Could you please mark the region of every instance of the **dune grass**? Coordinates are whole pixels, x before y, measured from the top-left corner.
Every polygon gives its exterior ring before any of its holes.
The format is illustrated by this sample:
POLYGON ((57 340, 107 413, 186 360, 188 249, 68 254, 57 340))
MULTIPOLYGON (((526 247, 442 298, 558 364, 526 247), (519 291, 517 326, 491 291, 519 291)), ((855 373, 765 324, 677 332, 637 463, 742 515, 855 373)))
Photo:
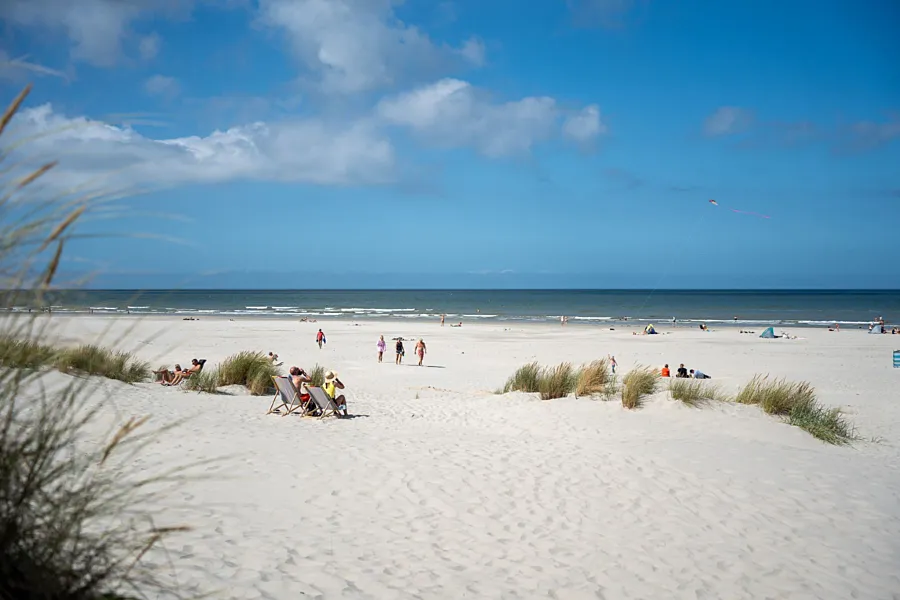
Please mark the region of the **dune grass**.
POLYGON ((95 375, 130 383, 146 381, 150 376, 150 368, 148 363, 138 360, 130 353, 112 350, 95 345, 83 345, 71 348, 59 348, 37 341, 6 335, 0 337, 0 366, 15 369, 37 370, 51 368, 55 368, 62 372, 89 375, 95 375))
POLYGON ((325 374, 326 370, 323 366, 316 364, 313 368, 308 374, 311 380, 309 385, 316 387, 320 387, 324 384, 325 378, 325 374))
POLYGON ((642 407, 645 396, 652 394, 656 391, 660 378, 656 370, 651 368, 639 366, 625 374, 622 381, 621 398, 623 407, 630 409, 636 409, 642 407))
POLYGON ((135 383, 145 381, 150 377, 150 367, 148 363, 136 359, 131 353, 111 350, 95 345, 83 345, 60 351, 56 359, 56 367, 62 372, 68 373, 73 371, 84 374, 101 376, 129 383, 135 383))
POLYGON ((566 397, 575 390, 578 378, 578 374, 571 363, 565 362, 553 367, 548 367, 542 370, 538 382, 538 391, 542 400, 547 400, 566 397))
POLYGON ((502 389, 501 393, 507 393, 515 391, 530 393, 537 393, 540 391, 539 386, 543 370, 537 362, 532 362, 521 367, 514 372, 506 382, 502 389))
POLYGON ((844 417, 839 408, 825 408, 818 403, 813 386, 808 382, 790 382, 783 379, 771 379, 767 376, 757 374, 736 394, 735 401, 742 404, 757 405, 766 413, 781 417, 788 423, 803 429, 818 439, 830 444, 841 445, 850 443, 857 437, 853 426, 844 417))
POLYGON ((669 394, 673 400, 677 400, 688 406, 695 407, 699 407, 711 401, 722 401, 727 400, 727 395, 723 393, 718 385, 699 380, 691 379, 679 379, 675 378, 669 384, 669 394))
MULTIPOLYGON (((143 469, 134 469, 135 459, 147 445, 155 443, 161 431, 147 431, 146 418, 130 417, 101 440, 96 437, 107 422, 97 388, 84 378, 70 378, 63 388, 46 389, 41 380, 47 369, 57 368, 114 377, 126 381, 140 380, 149 370, 129 355, 85 346, 61 351, 46 343, 49 322, 37 314, 0 319, 0 595, 4 598, 71 600, 107 600, 144 597, 184 598, 171 574, 171 556, 148 558, 165 539, 187 528, 174 524, 163 527, 154 526, 154 513, 146 508, 164 497, 169 500, 184 466, 148 478, 143 469)), ((26 86, 0 118, 0 180, 0 289, 19 290, 38 306, 44 305, 44 293, 54 284, 64 247, 73 239, 72 230, 89 206, 71 192, 58 197, 47 194, 48 187, 31 185, 53 169, 55 162, 45 163, 29 173, 20 172, 28 163, 11 154, 15 146, 28 146, 28 140, 7 144, 4 131, 31 89, 26 86)), ((3 295, 3 309, 15 307, 15 293, 3 295)), ((191 590, 191 596, 203 596, 203 590, 191 590)))
POLYGON ((242 351, 225 359, 217 368, 218 378, 218 386, 241 385, 246 386, 251 395, 263 395, 267 393, 273 388, 272 377, 280 374, 278 368, 274 366, 264 353, 252 351, 242 351))
POLYGON ((596 396, 601 395, 609 398, 614 392, 616 384, 608 359, 603 358, 584 365, 578 370, 575 391, 575 396, 596 396))
POLYGON ((197 373, 193 374, 184 381, 184 389, 192 391, 202 392, 212 394, 217 394, 219 386, 219 373, 217 369, 212 368, 210 369, 204 369, 197 373))
POLYGON ((53 366, 58 353, 53 347, 38 341, 21 339, 9 335, 0 336, 0 366, 8 368, 36 370, 53 366))

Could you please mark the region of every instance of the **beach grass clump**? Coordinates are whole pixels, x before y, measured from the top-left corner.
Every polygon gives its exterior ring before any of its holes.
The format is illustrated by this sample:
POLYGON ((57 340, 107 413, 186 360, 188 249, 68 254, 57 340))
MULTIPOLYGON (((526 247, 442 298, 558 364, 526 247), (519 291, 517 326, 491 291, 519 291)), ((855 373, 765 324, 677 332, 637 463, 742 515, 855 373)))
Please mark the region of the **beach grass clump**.
POLYGON ((630 409, 636 409, 641 407, 645 396, 652 394, 656 391, 660 378, 658 372, 653 368, 639 366, 630 371, 623 377, 621 391, 621 398, 623 407, 630 409))
POLYGON ((502 389, 502 393, 507 393, 515 391, 530 393, 536 393, 540 392, 540 384, 543 370, 537 362, 532 362, 521 367, 514 372, 509 378, 502 389))
POLYGON ((38 341, 18 338, 13 336, 5 335, 0 338, 0 366, 7 368, 18 369, 36 370, 53 366, 57 355, 56 348, 38 341))
POLYGON ((186 390, 201 392, 212 394, 217 394, 219 385, 219 372, 215 369, 202 370, 186 378, 183 385, 186 390))
POLYGON ((839 408, 825 408, 817 401, 814 388, 808 381, 790 382, 783 379, 770 379, 766 376, 756 374, 738 393, 734 401, 744 404, 758 405, 764 412, 781 417, 788 423, 803 429, 815 437, 827 443, 838 445, 848 444, 856 438, 855 428, 846 419, 839 408))
POLYGON ((553 367, 548 367, 541 370, 539 374, 538 383, 538 391, 542 400, 547 400, 566 397, 575 390, 578 379, 578 374, 571 363, 565 362, 553 367))
POLYGON ((596 360, 581 367, 577 374, 577 381, 575 387, 575 396, 596 396, 598 395, 609 396, 609 387, 615 387, 615 382, 608 359, 605 358, 596 360))
POLYGON ((727 396, 723 393, 718 385, 707 383, 705 381, 690 379, 673 379, 669 385, 669 393, 672 399, 680 401, 684 404, 691 407, 699 407, 711 401, 722 400, 726 400, 727 396))
POLYGON ((324 367, 318 364, 316 364, 313 368, 308 374, 310 379, 309 385, 313 387, 320 387, 324 384, 326 371, 324 367))
POLYGON ((146 381, 150 375, 150 368, 148 363, 136 359, 133 354, 127 352, 115 351, 92 344, 85 344, 75 347, 62 350, 56 355, 56 366, 61 372, 68 373, 75 372, 88 375, 97 375, 131 384, 146 381))
MULTIPOLYGON (((147 431, 146 418, 130 417, 97 444, 96 433, 106 425, 97 388, 84 378, 69 378, 64 388, 47 389, 41 380, 45 368, 60 367, 134 382, 148 373, 131 355, 82 349, 59 352, 46 342, 48 321, 30 315, 0 321, 0 598, 35 600, 123 600, 127 598, 181 598, 168 555, 149 558, 163 540, 187 528, 171 523, 153 523, 164 511, 147 508, 170 498, 183 466, 149 475, 134 464, 142 449, 157 442, 160 431, 147 431)), ((27 86, 0 117, 0 162, 7 161, 0 171, 0 288, 28 292, 42 305, 41 296, 54 285, 64 248, 73 238, 71 231, 89 206, 65 191, 57 197, 32 184, 54 168, 55 161, 42 164, 29 173, 16 172, 30 163, 11 154, 16 148, 29 145, 27 139, 5 144, 4 131, 30 91, 27 86)), ((9 310, 15 305, 7 295, 2 308, 9 310)), ((192 595, 203 596, 203 590, 191 590, 192 595)))
POLYGON ((277 369, 264 353, 255 351, 243 351, 226 358, 218 367, 218 386, 239 385, 247 387, 251 395, 263 395, 273 388, 272 377, 280 375, 277 369))

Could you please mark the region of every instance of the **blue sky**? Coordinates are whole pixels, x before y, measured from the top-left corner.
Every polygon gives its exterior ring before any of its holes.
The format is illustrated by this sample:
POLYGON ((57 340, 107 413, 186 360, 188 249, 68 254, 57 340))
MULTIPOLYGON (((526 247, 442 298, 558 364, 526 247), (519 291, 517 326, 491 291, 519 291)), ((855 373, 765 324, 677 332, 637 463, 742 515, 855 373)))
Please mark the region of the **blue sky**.
POLYGON ((895 1, 794 3, 631 0, 431 0, 82 0, 9 0, 0 6, 0 85, 9 99, 29 80, 35 88, 11 128, 8 140, 39 135, 16 154, 25 166, 53 156, 61 160, 41 191, 74 190, 132 196, 98 207, 79 231, 101 235, 70 246, 65 272, 94 274, 94 285, 114 287, 811 287, 900 288, 900 264, 895 259, 900 196, 900 42, 894 32, 900 11, 895 1), (729 208, 766 214, 770 219, 732 212, 729 208))

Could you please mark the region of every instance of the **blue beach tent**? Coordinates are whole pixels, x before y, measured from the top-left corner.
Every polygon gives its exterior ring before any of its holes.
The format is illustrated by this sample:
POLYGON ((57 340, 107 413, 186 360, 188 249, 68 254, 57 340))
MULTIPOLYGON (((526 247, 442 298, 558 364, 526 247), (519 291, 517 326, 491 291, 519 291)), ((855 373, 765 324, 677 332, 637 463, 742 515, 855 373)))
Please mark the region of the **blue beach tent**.
POLYGON ((878 323, 873 326, 871 330, 869 330, 869 334, 882 334, 883 332, 883 326, 879 323, 878 323))
POLYGON ((777 337, 774 333, 774 331, 773 327, 769 327, 765 330, 764 330, 760 336, 760 338, 773 339, 777 337))

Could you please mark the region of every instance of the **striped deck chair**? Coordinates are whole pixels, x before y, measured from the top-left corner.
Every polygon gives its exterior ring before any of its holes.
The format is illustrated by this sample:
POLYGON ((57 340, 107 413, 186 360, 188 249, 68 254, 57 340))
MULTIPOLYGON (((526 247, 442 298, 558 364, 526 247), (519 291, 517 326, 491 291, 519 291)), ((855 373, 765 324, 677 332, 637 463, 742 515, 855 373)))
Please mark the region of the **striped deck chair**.
POLYGON ((286 410, 281 416, 286 416, 295 412, 300 411, 301 416, 306 413, 309 403, 302 400, 300 394, 289 377, 279 376, 272 376, 276 392, 269 409, 266 414, 272 414, 280 411, 283 406, 286 410))
POLYGON ((333 400, 322 388, 309 386, 309 391, 311 399, 320 411, 320 418, 323 418, 327 416, 338 416, 338 407, 333 400))

